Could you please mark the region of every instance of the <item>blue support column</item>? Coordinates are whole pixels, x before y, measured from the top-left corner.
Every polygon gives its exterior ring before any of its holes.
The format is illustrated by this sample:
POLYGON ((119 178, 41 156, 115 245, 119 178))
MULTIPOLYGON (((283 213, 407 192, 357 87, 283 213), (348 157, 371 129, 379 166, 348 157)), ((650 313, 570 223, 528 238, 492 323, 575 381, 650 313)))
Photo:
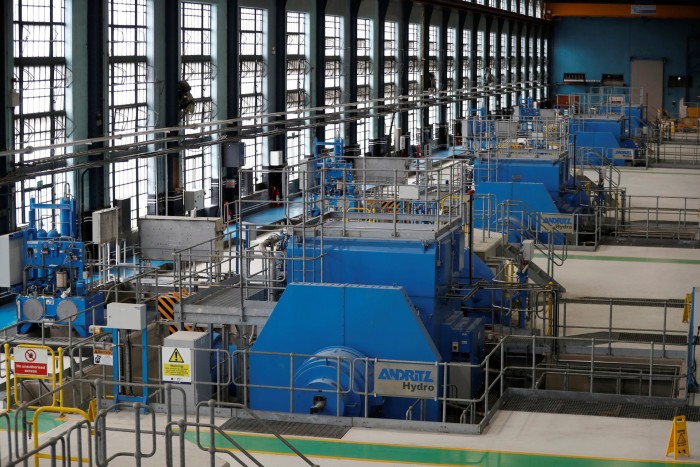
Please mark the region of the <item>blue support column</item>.
MULTIPOLYGON (((113 381, 121 381, 123 376, 120 372, 121 364, 121 349, 124 348, 120 345, 120 329, 110 329, 112 336, 113 347, 112 351, 113 359, 113 381)), ((127 396, 120 393, 120 388, 124 386, 113 385, 113 394, 115 403, 126 402, 139 402, 147 405, 149 394, 149 388, 143 387, 141 396, 127 396)), ((149 379, 148 364, 148 338, 147 329, 141 330, 141 344, 142 348, 141 357, 142 381, 147 384, 149 379)))

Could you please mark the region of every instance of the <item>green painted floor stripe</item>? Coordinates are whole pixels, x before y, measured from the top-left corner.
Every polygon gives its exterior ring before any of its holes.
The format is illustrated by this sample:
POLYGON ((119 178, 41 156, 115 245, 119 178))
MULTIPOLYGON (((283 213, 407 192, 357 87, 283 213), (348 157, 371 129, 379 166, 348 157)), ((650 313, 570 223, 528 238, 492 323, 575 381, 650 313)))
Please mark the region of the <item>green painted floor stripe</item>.
MULTIPOLYGON (((680 264, 689 264, 696 265, 700 264, 700 260, 688 259, 660 258, 631 257, 621 256, 576 255, 569 254, 567 258, 570 259, 602 261, 631 262, 657 263, 680 264)), ((534 256, 541 258, 545 258, 547 256, 538 253, 534 256)))
POLYGON ((647 175, 655 175, 659 174, 672 175, 700 176, 700 170, 696 169, 689 169, 695 172, 665 172, 634 170, 631 169, 621 170, 621 172, 626 173, 631 173, 647 175))
MULTIPOLYGON (((44 433, 49 431, 64 423, 64 420, 60 419, 58 413, 43 413, 39 415, 39 432, 44 433)), ((7 420, 3 415, 0 419, 0 431, 4 431, 8 429, 7 420)), ((11 427, 14 427, 15 419, 15 411, 9 413, 11 427)), ((27 411, 27 420, 31 422, 34 411, 27 411)))
MULTIPOLYGON (((550 455, 446 448, 352 442, 299 438, 286 438, 292 445, 306 456, 311 457, 331 458, 341 460, 351 460, 453 466, 516 467, 646 467, 681 464, 671 461, 650 461, 613 459, 589 457, 571 457, 560 455, 550 455)), ((228 433, 236 442, 252 453, 294 455, 285 445, 275 438, 267 436, 235 433, 228 433)), ((217 448, 226 449, 236 449, 223 435, 217 434, 215 440, 217 448)), ((209 435, 203 434, 200 441, 203 448, 208 447, 209 435)), ((196 443, 196 432, 189 431, 185 437, 190 441, 196 443)), ((700 465, 700 463, 686 463, 682 465, 700 465)), ((665 443, 660 443, 661 450, 665 443)))

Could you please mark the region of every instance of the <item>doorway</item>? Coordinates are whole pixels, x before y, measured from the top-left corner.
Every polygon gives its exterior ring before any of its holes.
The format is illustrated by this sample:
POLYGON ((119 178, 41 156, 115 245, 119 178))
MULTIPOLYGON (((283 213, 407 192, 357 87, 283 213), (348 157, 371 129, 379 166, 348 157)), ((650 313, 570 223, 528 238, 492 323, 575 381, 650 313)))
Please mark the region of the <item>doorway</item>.
POLYGON ((646 120, 655 120, 657 113, 657 109, 663 109, 663 82, 664 64, 662 60, 636 59, 632 58, 630 62, 630 69, 631 73, 630 86, 633 88, 643 88, 646 107, 646 120))

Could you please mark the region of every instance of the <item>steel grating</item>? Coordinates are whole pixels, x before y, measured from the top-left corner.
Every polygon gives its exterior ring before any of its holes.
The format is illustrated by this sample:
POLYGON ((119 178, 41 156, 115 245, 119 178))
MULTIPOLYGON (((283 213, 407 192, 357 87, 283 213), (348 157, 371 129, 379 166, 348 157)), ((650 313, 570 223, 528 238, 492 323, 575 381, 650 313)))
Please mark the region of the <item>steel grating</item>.
POLYGON ((223 424, 222 429, 230 431, 257 433, 265 433, 269 434, 272 431, 284 436, 303 436, 324 438, 341 439, 349 431, 350 427, 326 424, 285 421, 267 421, 263 424, 261 421, 253 419, 232 418, 223 424))
POLYGON ((700 407, 690 406, 654 405, 646 404, 624 403, 562 399, 554 397, 534 397, 516 394, 510 394, 500 410, 540 413, 601 416, 620 418, 629 418, 655 420, 669 420, 678 415, 685 415, 687 421, 696 422, 700 421, 700 407))
MULTIPOLYGON (((618 335, 618 339, 625 342, 646 343, 650 343, 659 344, 664 343, 664 338, 663 334, 640 333, 620 332, 618 335)), ((687 346, 688 342, 688 338, 687 335, 677 335, 667 334, 665 337, 665 343, 671 345, 687 346)))

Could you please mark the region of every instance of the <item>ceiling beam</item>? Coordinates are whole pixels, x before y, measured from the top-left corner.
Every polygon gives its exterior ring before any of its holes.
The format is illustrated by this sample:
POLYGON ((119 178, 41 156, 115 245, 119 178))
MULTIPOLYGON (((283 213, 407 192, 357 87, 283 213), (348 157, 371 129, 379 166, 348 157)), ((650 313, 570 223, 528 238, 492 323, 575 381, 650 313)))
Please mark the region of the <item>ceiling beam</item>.
POLYGON ((567 3, 547 2, 545 8, 545 13, 547 18, 566 17, 593 17, 626 18, 669 19, 700 19, 700 6, 684 5, 647 5, 584 3, 567 3))

